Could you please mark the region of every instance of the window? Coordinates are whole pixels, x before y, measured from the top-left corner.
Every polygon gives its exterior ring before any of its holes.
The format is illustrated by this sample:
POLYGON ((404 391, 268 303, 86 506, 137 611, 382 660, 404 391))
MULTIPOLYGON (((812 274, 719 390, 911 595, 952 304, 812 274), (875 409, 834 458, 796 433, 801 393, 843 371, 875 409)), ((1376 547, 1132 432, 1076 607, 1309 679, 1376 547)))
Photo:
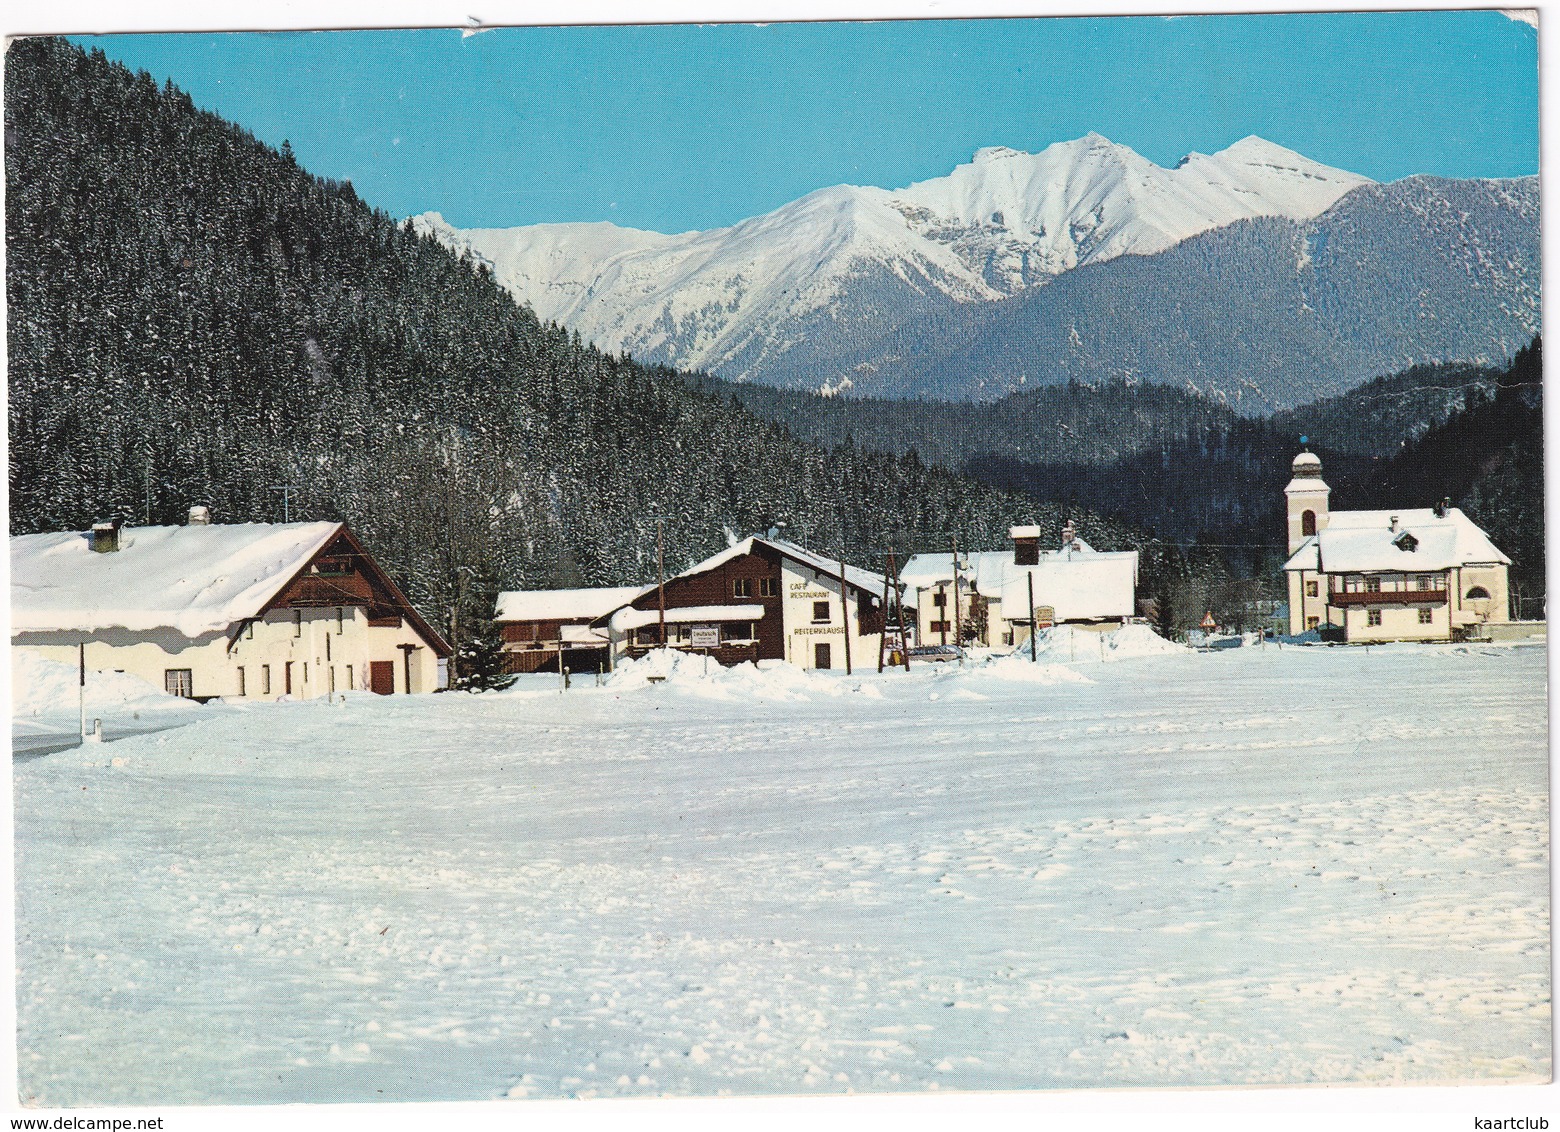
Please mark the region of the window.
POLYGON ((345 666, 345 678, 346 690, 353 690, 355 686, 354 683, 354 674, 352 665, 345 666))
POLYGON ((774 597, 778 596, 778 580, 772 577, 760 578, 760 597, 774 597))
POLYGON ((328 633, 325 637, 325 658, 328 662, 332 659, 331 652, 331 639, 328 633))
POLYGON ((302 617, 301 610, 294 609, 293 616, 294 637, 299 638, 302 634, 302 617))
POLYGON ((252 619, 246 623, 245 632, 245 639, 253 640, 254 626, 254 621, 252 619))
POLYGON ((929 631, 933 633, 946 633, 950 631, 950 622, 943 620, 931 621, 929 624, 929 631))
POLYGON ((167 669, 165 673, 165 690, 171 695, 187 698, 193 698, 192 669, 167 669))
POLYGON ((830 601, 813 601, 813 611, 812 620, 814 624, 822 623, 826 623, 830 621, 830 601))
POLYGON ((1381 580, 1379 576, 1370 576, 1365 579, 1365 592, 1372 593, 1379 593, 1381 590, 1381 580))
POLYGON ((246 675, 244 666, 240 666, 236 668, 237 686, 236 694, 240 697, 247 696, 246 687, 246 675))
POLYGON ((1490 597, 1490 593, 1485 587, 1479 586, 1473 586, 1466 593, 1466 599, 1471 600, 1488 600, 1490 597))
POLYGON ((1314 536, 1317 532, 1317 523, 1315 511, 1307 510, 1302 513, 1301 520, 1301 530, 1302 536, 1314 536))
POLYGON ((336 690, 336 671, 333 665, 328 670, 328 691, 333 694, 336 690))
POLYGON ((1418 620, 1420 624, 1425 625, 1433 624, 1433 611, 1428 608, 1423 608, 1418 611, 1418 620))
POLYGON ((1319 596, 1319 581, 1312 580, 1305 583, 1305 596, 1310 597, 1315 597, 1319 596))
POLYGON ((720 626, 720 638, 723 642, 741 640, 754 640, 752 623, 730 622, 723 622, 720 626))
POLYGON ((337 607, 337 634, 340 635, 344 632, 344 607, 337 607))
POLYGON ((947 597, 946 592, 940 590, 933 594, 933 606, 939 608, 945 608, 947 603, 947 597))
POLYGON ((1367 626, 1380 626, 1382 623, 1382 611, 1373 609, 1367 611, 1367 626))
POLYGON ((1308 616, 1306 620, 1307 629, 1310 630, 1319 628, 1319 616, 1312 615, 1314 616, 1308 616))
POLYGON ((308 662, 303 662, 302 667, 302 679, 304 684, 307 685, 309 680, 308 662))
POLYGON ((752 597, 752 580, 745 578, 733 579, 733 597, 752 597))
POLYGON ((261 665, 261 695, 267 695, 271 694, 271 670, 269 665, 261 665))

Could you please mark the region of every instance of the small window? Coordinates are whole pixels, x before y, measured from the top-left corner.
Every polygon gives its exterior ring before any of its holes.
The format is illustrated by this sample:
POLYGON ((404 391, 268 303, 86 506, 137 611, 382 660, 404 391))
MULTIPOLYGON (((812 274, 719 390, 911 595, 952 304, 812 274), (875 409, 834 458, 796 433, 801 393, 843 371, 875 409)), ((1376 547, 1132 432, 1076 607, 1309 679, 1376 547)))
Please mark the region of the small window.
POLYGON ((294 609, 293 616, 294 637, 299 638, 302 634, 302 617, 301 610, 294 609))
POLYGON ((760 578, 760 588, 759 592, 761 597, 773 597, 778 596, 778 580, 772 577, 760 578))
POLYGON ((331 650, 331 639, 328 633, 325 637, 325 658, 328 662, 332 659, 331 650))
POLYGON ((936 620, 929 623, 929 631, 933 633, 947 633, 950 629, 950 623, 945 620, 936 620))
POLYGON ((1418 619, 1420 624, 1425 625, 1433 624, 1433 611, 1428 608, 1423 608, 1418 611, 1418 619))
POLYGON ((933 606, 939 608, 945 608, 947 603, 947 596, 945 591, 937 591, 933 596, 933 606))
POLYGON ((328 691, 333 694, 336 690, 336 671, 333 665, 328 670, 328 691))
POLYGON ((1301 530, 1302 536, 1314 536, 1317 532, 1317 521, 1315 512, 1311 510, 1307 510, 1302 513, 1301 520, 1301 530))
POLYGON ((261 665, 261 695, 270 695, 272 690, 271 681, 271 667, 268 665, 261 665))
POLYGON ((167 669, 165 673, 165 689, 168 694, 184 698, 193 698, 192 669, 167 669))
POLYGON ((1365 579, 1365 592, 1372 593, 1379 593, 1381 590, 1381 580, 1379 576, 1370 576, 1365 579))
POLYGON ((1312 615, 1314 616, 1308 616, 1306 620, 1307 630, 1319 629, 1319 616, 1312 615))
POLYGON ((733 596, 743 598, 752 596, 752 579, 743 578, 733 579, 733 596))
POLYGON ((1307 582, 1305 586, 1305 593, 1307 597, 1315 597, 1319 596, 1319 581, 1312 580, 1307 582))
POLYGON ((236 694, 240 697, 247 696, 246 685, 246 675, 244 666, 239 666, 236 668, 237 688, 236 694))
POLYGON ((336 612, 337 616, 337 634, 340 635, 344 632, 344 607, 338 607, 336 612))
POLYGON ((1380 626, 1382 623, 1382 612, 1379 610, 1367 610, 1367 626, 1380 626))
POLYGON ((1467 600, 1486 600, 1490 598, 1490 593, 1485 587, 1479 586, 1472 586, 1465 595, 1467 600))
POLYGON ((826 600, 813 602, 813 609, 812 620, 814 624, 830 622, 830 603, 826 600))
POLYGON ((346 690, 354 690, 354 674, 352 664, 345 666, 345 680, 346 690))
POLYGON ((309 682, 309 671, 308 662, 303 662, 302 667, 302 679, 305 686, 307 686, 309 682))
POLYGON ((253 640, 254 630, 254 621, 252 619, 246 623, 245 632, 245 639, 253 640))

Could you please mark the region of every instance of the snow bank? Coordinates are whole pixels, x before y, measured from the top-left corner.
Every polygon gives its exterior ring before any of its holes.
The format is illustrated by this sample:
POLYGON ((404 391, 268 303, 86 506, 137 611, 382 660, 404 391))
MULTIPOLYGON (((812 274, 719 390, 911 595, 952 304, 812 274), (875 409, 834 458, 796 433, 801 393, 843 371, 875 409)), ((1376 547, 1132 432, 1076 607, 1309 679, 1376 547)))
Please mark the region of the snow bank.
MULTIPOLYGON (((69 718, 75 719, 79 711, 79 673, 75 666, 48 660, 27 649, 13 648, 11 654, 12 720, 69 718)), ((85 708, 89 717, 141 713, 162 713, 196 709, 195 702, 170 695, 135 677, 121 673, 88 671, 85 708)))
POLYGON ((1031 661, 1026 650, 1021 654, 1016 653, 989 657, 985 662, 973 665, 961 670, 955 666, 943 666, 942 674, 997 679, 1005 681, 1049 685, 1069 683, 1094 683, 1086 677, 1063 664, 1031 661))
MULTIPOLYGON (((1151 656, 1188 654, 1193 650, 1162 638, 1148 625, 1128 625, 1107 633, 1101 633, 1068 625, 1061 625, 1041 632, 1037 645, 1038 659, 1049 662, 1074 663, 1113 661, 1151 656)), ((1012 655, 1028 661, 1029 650, 1026 644, 1015 649, 1012 655)))
POLYGON ((651 651, 640 659, 622 662, 606 682, 608 688, 623 690, 647 687, 653 682, 663 682, 666 687, 711 699, 729 700, 752 699, 779 701, 807 702, 812 695, 839 696, 853 692, 880 699, 881 693, 876 687, 864 686, 853 680, 801 669, 782 661, 748 662, 727 668, 704 656, 669 649, 651 651))

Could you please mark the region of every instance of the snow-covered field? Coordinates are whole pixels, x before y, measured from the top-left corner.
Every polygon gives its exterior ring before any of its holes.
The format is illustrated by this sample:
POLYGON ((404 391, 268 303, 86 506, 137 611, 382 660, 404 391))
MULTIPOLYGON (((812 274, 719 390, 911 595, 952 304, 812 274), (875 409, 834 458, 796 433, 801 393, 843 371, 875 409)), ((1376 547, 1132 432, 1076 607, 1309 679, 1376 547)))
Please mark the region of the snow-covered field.
POLYGON ((544 676, 499 695, 373 698, 221 709, 184 728, 16 764, 19 1075, 24 1102, 48 1105, 528 1097, 1547 1078, 1550 1069, 1545 650, 1533 647, 1267 648, 1220 652, 1058 657, 843 678, 784 670, 700 673, 687 663, 657 684, 634 672, 563 694, 544 676))

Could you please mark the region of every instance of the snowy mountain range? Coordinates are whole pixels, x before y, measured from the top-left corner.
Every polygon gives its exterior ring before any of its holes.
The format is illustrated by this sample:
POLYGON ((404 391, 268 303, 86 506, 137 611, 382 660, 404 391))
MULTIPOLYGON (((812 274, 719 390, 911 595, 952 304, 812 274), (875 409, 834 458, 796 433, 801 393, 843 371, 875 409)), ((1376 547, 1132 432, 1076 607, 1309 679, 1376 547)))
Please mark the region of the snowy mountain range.
MULTIPOLYGON (((1151 258, 1203 233, 1262 217, 1303 223, 1319 216, 1370 179, 1329 167, 1254 136, 1212 155, 1190 154, 1168 170, 1095 133, 1031 154, 1003 147, 985 148, 949 174, 898 190, 844 185, 818 190, 769 213, 726 228, 669 235, 599 223, 549 224, 506 229, 455 229, 434 212, 414 218, 415 226, 491 265, 497 279, 545 320, 556 320, 604 349, 734 380, 819 389, 868 388, 881 395, 997 396, 1003 391, 1000 377, 951 384, 939 374, 907 371, 901 350, 873 351, 865 343, 913 339, 915 326, 954 319, 961 310, 980 310, 1000 321, 1009 302, 1074 271, 1130 256, 1151 258)), ((1097 333, 1121 334, 1123 327, 1101 325, 1097 333)))

